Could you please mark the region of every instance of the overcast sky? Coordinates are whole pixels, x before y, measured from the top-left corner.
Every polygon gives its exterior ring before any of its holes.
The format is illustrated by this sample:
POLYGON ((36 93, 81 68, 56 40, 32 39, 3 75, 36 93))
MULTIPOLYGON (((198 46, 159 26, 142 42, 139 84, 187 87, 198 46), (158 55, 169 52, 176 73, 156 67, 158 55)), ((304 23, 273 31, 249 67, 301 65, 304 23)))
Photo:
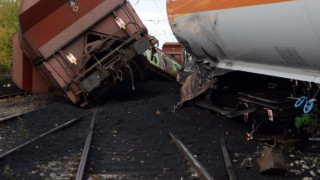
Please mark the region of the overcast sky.
POLYGON ((162 48, 162 44, 165 42, 172 42, 176 41, 175 37, 174 37, 168 22, 166 10, 166 0, 129 0, 136 11, 148 29, 150 34, 156 37, 159 41, 159 47, 162 48))

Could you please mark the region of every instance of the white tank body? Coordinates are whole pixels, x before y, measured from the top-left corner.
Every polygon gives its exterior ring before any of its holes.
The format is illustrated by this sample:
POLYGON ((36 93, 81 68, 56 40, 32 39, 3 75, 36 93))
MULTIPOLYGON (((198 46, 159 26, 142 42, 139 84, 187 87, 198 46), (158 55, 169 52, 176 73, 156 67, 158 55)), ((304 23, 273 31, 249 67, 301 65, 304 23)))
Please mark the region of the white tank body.
POLYGON ((201 59, 207 59, 212 63, 210 65, 226 69, 237 70, 300 80, 311 82, 320 83, 320 0, 257 0, 253 1, 243 0, 167 0, 167 8, 169 20, 174 34, 180 43, 188 52, 201 59))

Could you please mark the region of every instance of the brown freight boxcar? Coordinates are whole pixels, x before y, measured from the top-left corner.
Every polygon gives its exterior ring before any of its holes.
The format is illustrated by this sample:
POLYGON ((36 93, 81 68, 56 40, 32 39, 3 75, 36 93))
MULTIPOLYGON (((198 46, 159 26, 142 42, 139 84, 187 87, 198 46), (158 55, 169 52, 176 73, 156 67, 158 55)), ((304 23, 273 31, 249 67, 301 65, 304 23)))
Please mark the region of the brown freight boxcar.
POLYGON ((36 82, 29 79, 38 76, 33 74, 39 73, 50 88, 63 90, 73 103, 80 103, 84 106, 87 102, 87 96, 91 95, 96 98, 106 93, 111 89, 116 86, 117 82, 129 77, 133 80, 133 73, 143 66, 145 62, 141 56, 147 49, 156 43, 156 39, 148 35, 147 30, 129 2, 125 0, 28 0, 22 0, 19 17, 20 21, 19 42, 17 36, 14 42, 14 53, 13 64, 13 79, 20 88, 30 91, 46 91, 47 87, 44 85, 37 87, 39 82, 41 82, 40 77, 36 82), (32 66, 32 68, 24 69, 27 60, 32 66))
POLYGON ((168 56, 173 58, 180 64, 182 64, 184 58, 183 55, 183 51, 180 44, 178 43, 180 42, 165 42, 162 47, 162 51, 164 51, 168 56))

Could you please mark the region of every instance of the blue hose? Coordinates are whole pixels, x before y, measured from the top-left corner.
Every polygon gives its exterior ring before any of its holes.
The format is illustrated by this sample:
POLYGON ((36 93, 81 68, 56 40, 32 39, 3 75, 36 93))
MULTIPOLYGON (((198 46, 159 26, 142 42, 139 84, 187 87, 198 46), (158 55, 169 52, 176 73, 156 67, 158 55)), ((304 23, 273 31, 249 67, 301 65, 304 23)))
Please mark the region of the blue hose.
POLYGON ((303 112, 306 114, 310 112, 313 108, 314 104, 314 100, 310 99, 312 100, 308 100, 305 105, 303 109, 303 112))
POLYGON ((300 107, 304 102, 306 100, 306 96, 302 96, 296 101, 295 106, 296 108, 300 107))

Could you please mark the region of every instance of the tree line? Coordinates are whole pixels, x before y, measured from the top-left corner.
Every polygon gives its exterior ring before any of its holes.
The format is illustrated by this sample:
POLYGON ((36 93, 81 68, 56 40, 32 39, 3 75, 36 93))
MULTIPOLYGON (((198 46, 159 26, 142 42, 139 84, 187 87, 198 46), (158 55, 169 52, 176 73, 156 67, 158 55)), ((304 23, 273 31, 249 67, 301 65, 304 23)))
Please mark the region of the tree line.
POLYGON ((0 73, 7 73, 11 71, 12 59, 12 37, 14 33, 18 30, 19 26, 19 22, 18 18, 19 12, 20 0, 0 0, 0 73))

